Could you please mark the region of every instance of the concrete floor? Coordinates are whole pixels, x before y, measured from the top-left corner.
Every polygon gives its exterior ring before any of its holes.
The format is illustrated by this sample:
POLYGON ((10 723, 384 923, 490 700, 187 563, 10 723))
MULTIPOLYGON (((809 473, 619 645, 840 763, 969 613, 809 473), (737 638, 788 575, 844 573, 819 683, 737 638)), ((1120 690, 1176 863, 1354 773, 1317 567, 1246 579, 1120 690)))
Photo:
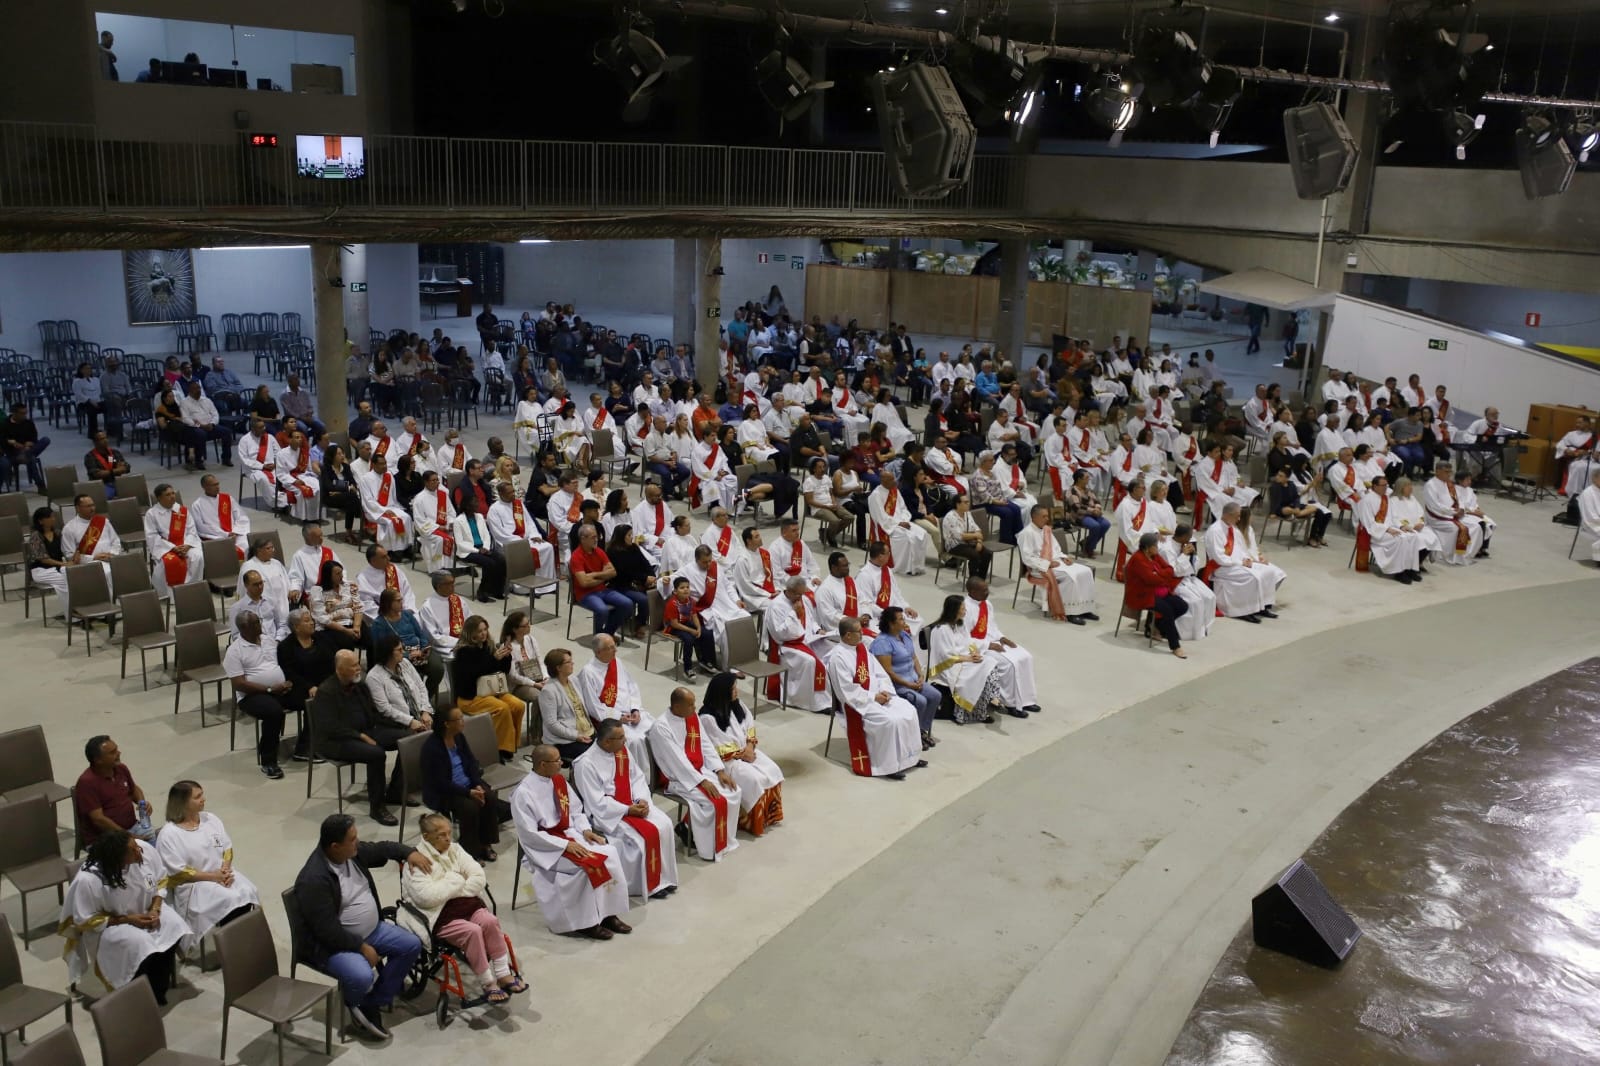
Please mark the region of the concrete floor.
MULTIPOLYGON (((1281 620, 1256 627, 1223 620, 1183 663, 1129 635, 1111 638, 1119 587, 1101 585, 1101 625, 1070 631, 1021 606, 1005 627, 1036 654, 1047 711, 1026 721, 960 729, 942 722, 931 766, 903 783, 857 779, 821 756, 826 718, 774 709, 762 713, 762 744, 786 771, 786 823, 715 867, 687 860, 680 894, 629 913, 635 934, 604 945, 551 936, 531 904, 510 914, 512 864, 496 863, 490 878, 533 990, 508 1010, 457 1021, 444 1036, 427 1017, 398 1016, 397 1044, 492 1062, 523 1061, 533 1039, 541 1053, 608 1064, 635 1062, 1159 1062, 1256 889, 1372 781, 1440 729, 1499 694, 1589 654, 1593 570, 1565 560, 1571 530, 1549 524, 1550 507, 1489 502, 1501 525, 1493 561, 1409 588, 1345 570, 1349 536, 1339 533, 1328 550, 1267 551, 1288 568, 1281 620)), ((0 611, 0 668, 11 687, 0 728, 43 722, 61 782, 76 777, 86 736, 112 733, 136 778, 155 797, 176 777, 197 777, 235 840, 238 864, 260 887, 285 960, 288 940, 277 898, 314 844, 316 822, 335 809, 331 772, 319 770, 314 798, 305 801, 301 763, 280 783, 260 777, 247 750, 227 752, 225 728, 201 729, 192 686, 174 716, 171 689, 117 680, 117 656, 98 631, 92 659, 10 603, 0 611)), ((188 967, 166 1027, 175 1048, 215 1055, 221 979, 188 967)), ((271 1062, 273 1042, 259 1023, 235 1017, 229 1060, 271 1062)), ((29 982, 64 986, 58 939, 43 936, 23 956, 29 982)), ((641 673, 641 652, 624 652, 652 706, 664 706, 671 679, 641 673)), ((913 605, 928 614, 948 591, 923 578, 906 582, 913 605)), ((350 1043, 337 1057, 360 1064, 399 1053, 350 1043)), ((507 421, 487 419, 467 436, 475 451, 507 421)), ((564 644, 562 625, 536 627, 543 648, 564 644)), ((57 432, 52 459, 82 452, 57 432)), ((18 923, 16 893, 5 891, 0 907, 18 923)), ((89 1023, 80 1014, 79 1033, 95 1060, 89 1023)), ((196 477, 172 478, 187 495, 198 491, 196 477)), ((159 478, 154 463, 133 456, 136 469, 159 478)), ((47 914, 49 895, 39 895, 31 914, 47 914)))

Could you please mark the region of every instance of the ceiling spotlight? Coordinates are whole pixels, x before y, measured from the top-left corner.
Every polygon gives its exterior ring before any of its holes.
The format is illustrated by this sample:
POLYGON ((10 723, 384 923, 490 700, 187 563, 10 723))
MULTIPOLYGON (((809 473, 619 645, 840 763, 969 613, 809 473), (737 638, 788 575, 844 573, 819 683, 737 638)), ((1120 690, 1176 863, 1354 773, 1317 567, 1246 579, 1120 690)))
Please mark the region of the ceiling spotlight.
POLYGON ((800 62, 788 55, 784 49, 787 35, 781 33, 776 47, 760 60, 755 69, 758 88, 766 102, 787 121, 798 119, 808 110, 816 96, 833 85, 832 81, 814 81, 810 74, 800 62))
POLYGON ((1112 84, 1094 90, 1087 95, 1085 103, 1086 110, 1091 119, 1113 132, 1109 142, 1114 146, 1121 144, 1124 133, 1136 125, 1141 115, 1139 98, 1120 85, 1112 84))
POLYGON ((1466 148, 1477 138, 1483 127, 1486 118, 1482 113, 1475 116, 1459 110, 1445 112, 1443 119, 1445 135, 1448 142, 1454 147, 1456 160, 1464 160, 1466 156, 1466 148))
POLYGON ((640 16, 624 12, 622 28, 616 37, 596 46, 595 63, 611 70, 618 80, 626 97, 622 118, 629 123, 641 121, 648 116, 654 95, 661 81, 692 62, 692 56, 668 56, 651 35, 651 24, 640 16))
POLYGON ((1190 104, 1188 109, 1196 122, 1209 133, 1209 145, 1216 148, 1221 130, 1231 116, 1232 108, 1242 92, 1242 81, 1236 72, 1228 69, 1214 67, 1209 70, 1206 84, 1199 97, 1190 104))
POLYGON ((977 125, 986 125, 999 120, 1007 111, 1016 112, 1021 109, 1021 98, 1030 87, 1030 80, 1036 85, 1039 79, 1037 70, 1031 80, 1029 57, 1017 43, 1004 38, 984 35, 974 35, 957 42, 950 55, 949 70, 958 86, 975 106, 972 116, 977 125))
POLYGON ((1446 16, 1439 14, 1422 18, 1391 22, 1384 47, 1383 59, 1397 112, 1408 110, 1435 112, 1453 109, 1467 111, 1474 109, 1492 83, 1495 75, 1488 65, 1475 63, 1474 58, 1489 47, 1487 35, 1461 32, 1437 21, 1446 16))
POLYGON ((1553 115, 1547 111, 1535 111, 1525 115, 1521 131, 1530 146, 1537 149, 1545 148, 1559 131, 1553 115))
POLYGON ((1194 40, 1187 32, 1163 25, 1158 21, 1145 25, 1134 42, 1131 66, 1134 83, 1143 85, 1143 91, 1137 94, 1149 107, 1187 106, 1202 95, 1212 74, 1212 64, 1200 51, 1194 40))
POLYGON ((948 9, 941 7, 934 10, 935 15, 943 17, 948 15, 948 9))
POLYGON ((1593 111, 1581 111, 1572 114, 1565 126, 1564 135, 1569 147, 1577 157, 1579 163, 1588 163, 1592 152, 1600 145, 1600 127, 1595 124, 1593 111))
POLYGON ((1341 19, 1341 15, 1335 12, 1325 15, 1323 21, 1330 24, 1338 23, 1341 19))

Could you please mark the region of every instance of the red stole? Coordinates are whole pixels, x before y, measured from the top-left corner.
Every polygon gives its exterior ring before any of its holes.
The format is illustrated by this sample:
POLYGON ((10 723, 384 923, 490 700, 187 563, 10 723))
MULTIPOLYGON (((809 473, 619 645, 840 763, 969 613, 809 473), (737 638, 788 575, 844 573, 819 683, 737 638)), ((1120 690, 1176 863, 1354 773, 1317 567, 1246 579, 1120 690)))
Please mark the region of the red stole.
POLYGON ((269 444, 269 436, 263 432, 257 451, 257 461, 262 464, 264 469, 270 469, 267 463, 267 456, 269 444))
POLYGON ((718 583, 718 564, 714 561, 707 567, 705 587, 700 598, 695 602, 694 609, 698 612, 703 612, 710 609, 716 598, 718 583))
POLYGON ((1343 480, 1346 485, 1353 489, 1356 487, 1356 474, 1352 463, 1347 466, 1343 480))
POLYGON ((758 550, 763 570, 762 590, 770 596, 776 596, 774 576, 770 555, 767 549, 763 548, 758 550))
POLYGON ((465 449, 464 445, 458 443, 455 447, 453 457, 450 468, 460 470, 464 470, 465 462, 465 449))
POLYGON ((720 453, 720 444, 714 442, 707 456, 705 465, 708 471, 708 475, 715 473, 716 462, 720 453))
POLYGON ((218 496, 218 521, 222 530, 230 535, 234 533, 232 514, 232 501, 230 495, 220 492, 218 496))
POLYGON ((600 702, 610 708, 616 708, 619 691, 619 670, 618 661, 614 656, 607 666, 599 696, 600 702))
POLYGON ((1386 522, 1389 501, 1389 497, 1386 494, 1380 497, 1380 502, 1374 516, 1374 522, 1381 526, 1386 522))
POLYGON ((823 384, 819 376, 813 380, 816 401, 820 402, 823 397, 823 384))
POLYGON ((91 453, 98 464, 102 467, 106 474, 111 474, 114 468, 114 460, 111 455, 104 454, 96 448, 91 453))
POLYGON ((581 517, 581 507, 582 499, 581 494, 575 493, 567 512, 567 517, 570 522, 577 522, 581 517))
POLYGON ((398 579, 399 575, 397 567, 392 563, 388 563, 385 569, 385 588, 399 592, 400 588, 398 579))
MULTIPOLYGON (((1133 467, 1132 461, 1133 459, 1133 453, 1130 449, 1126 455, 1123 465, 1123 469, 1124 473, 1132 472, 1133 467)), ((1218 474, 1213 476, 1220 476, 1220 462, 1218 465, 1218 474)))
MULTIPOLYGON (((795 604, 796 615, 802 625, 802 633, 799 637, 783 642, 782 646, 802 652, 813 660, 813 687, 815 692, 824 692, 827 686, 827 669, 822 661, 804 640, 804 632, 806 625, 805 602, 802 600, 795 604)), ((779 700, 781 692, 781 675, 774 674, 768 677, 766 684, 766 691, 769 699, 779 700)), ((768 661, 774 665, 781 662, 780 643, 772 638, 769 642, 768 661)))
POLYGON ((896 514, 898 505, 899 495, 897 487, 891 484, 887 490, 884 506, 884 510, 886 514, 892 516, 896 514))
POLYGON ((392 438, 386 435, 373 450, 373 456, 387 456, 392 438))
MULTIPOLYGON (((393 479, 391 474, 385 473, 382 478, 376 498, 379 506, 387 508, 391 497, 393 479)), ((403 536, 406 531, 404 520, 398 513, 391 511, 385 511, 381 518, 390 522, 396 534, 403 536)))
POLYGON ((80 554, 92 558, 94 550, 103 534, 107 520, 105 515, 96 514, 89 522, 83 537, 80 541, 78 548, 80 554))
MULTIPOLYGON (((698 715, 691 715, 685 719, 685 754, 690 764, 697 773, 703 770, 704 761, 698 715)), ((713 788, 713 794, 710 798, 714 809, 714 851, 719 854, 727 848, 727 801, 718 788, 713 788)))
MULTIPOLYGON (((1011 471, 1010 486, 1014 492, 1020 491, 1021 487, 1021 469, 1019 464, 1011 466, 1011 471)), ((1131 454, 1130 452, 1129 463, 1131 463, 1131 454)))
POLYGON ((592 422, 592 428, 597 430, 603 428, 607 417, 607 412, 603 406, 598 408, 592 422))
MULTIPOLYGON (((1455 526, 1457 531, 1454 549, 1456 554, 1464 554, 1470 545, 1470 534, 1465 525, 1459 518, 1452 516, 1450 520, 1455 526)), ((1451 501, 1453 509, 1459 510, 1460 507, 1455 484, 1453 482, 1446 485, 1451 501)))
POLYGON ((1192 462, 1197 456, 1198 452, 1197 443, 1197 439, 1191 436, 1188 448, 1185 453, 1185 458, 1192 462))
POLYGON ((187 575, 187 562, 186 557, 175 550, 176 546, 182 545, 186 536, 188 515, 180 503, 172 509, 167 538, 174 545, 174 549, 163 554, 162 561, 165 576, 169 587, 183 584, 187 575))
POLYGON ((970 634, 974 639, 981 640, 986 639, 988 628, 989 609, 987 601, 980 602, 977 620, 972 629, 970 634))
POLYGON ((309 447, 299 452, 290 473, 291 477, 292 487, 288 494, 292 497, 294 492, 298 492, 303 500, 310 500, 315 494, 311 489, 299 479, 299 475, 304 474, 307 468, 309 459, 309 447))
POLYGON ((719 555, 727 557, 731 547, 731 540, 733 531, 731 523, 723 528, 717 540, 716 550, 719 555))
MULTIPOLYGON (((846 723, 846 734, 852 772, 860 776, 872 776, 872 765, 862 716, 847 704, 844 704, 846 723)), ((864 688, 870 684, 870 669, 866 644, 861 643, 856 645, 856 662, 853 679, 864 688)))
MULTIPOLYGON (((659 832, 654 823, 647 817, 624 814, 621 820, 637 833, 643 842, 647 877, 647 891, 652 893, 659 887, 661 867, 661 845, 659 832)), ((628 751, 624 746, 615 755, 614 797, 618 803, 631 807, 634 801, 631 794, 630 763, 628 751)))
POLYGON ((892 588, 891 569, 888 565, 880 567, 881 575, 881 583, 875 602, 880 611, 892 605, 892 588))
MULTIPOLYGON (((540 827, 541 830, 565 842, 568 828, 570 800, 567 783, 561 775, 557 774, 550 779, 560 816, 555 826, 540 827)), ((568 859, 584 871, 590 882, 592 888, 600 888, 609 882, 611 878, 603 856, 591 851, 586 859, 568 859)))
POLYGON ((450 636, 456 638, 460 637, 465 621, 464 605, 462 599, 459 595, 452 595, 448 601, 448 631, 450 636))
POLYGON ((797 539, 792 545, 789 562, 785 570, 786 574, 792 577, 800 575, 803 564, 804 546, 803 541, 797 539))
POLYGON ((445 524, 448 516, 448 497, 446 491, 442 488, 437 491, 435 527, 434 533, 441 539, 443 552, 447 555, 453 557, 455 553, 455 543, 453 538, 446 530, 445 524))
POLYGON ((666 513, 664 502, 658 501, 655 506, 655 523, 654 536, 659 537, 663 536, 666 525, 665 519, 666 513))
POLYGON ((1235 545, 1235 527, 1227 526, 1227 536, 1224 547, 1224 554, 1230 556, 1233 554, 1235 545))
POLYGON ((511 506, 514 522, 514 532, 518 538, 524 538, 526 530, 524 506, 522 500, 512 499, 511 506))
POLYGON ((1140 505, 1134 517, 1133 526, 1136 532, 1142 525, 1145 517, 1148 498, 1140 500, 1140 505))
POLYGON ((1220 486, 1224 463, 1223 459, 1219 458, 1215 463, 1212 475, 1212 480, 1220 486))
POLYGON ((859 609, 856 585, 852 577, 844 577, 843 581, 845 589, 845 596, 843 612, 846 617, 858 617, 859 609))

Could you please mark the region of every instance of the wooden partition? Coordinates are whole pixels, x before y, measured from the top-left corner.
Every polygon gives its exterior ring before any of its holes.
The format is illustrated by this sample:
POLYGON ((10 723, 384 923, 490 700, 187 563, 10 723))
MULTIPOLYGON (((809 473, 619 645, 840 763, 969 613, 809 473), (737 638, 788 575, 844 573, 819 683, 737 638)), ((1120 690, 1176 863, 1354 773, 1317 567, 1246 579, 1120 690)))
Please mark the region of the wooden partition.
MULTIPOLYGON (((890 321, 907 323, 912 335, 990 338, 999 307, 999 278, 878 270, 812 264, 807 266, 805 304, 808 315, 838 316, 843 323, 855 318, 863 327, 886 328, 890 321)), ((1025 337, 1028 344, 1048 346, 1056 333, 1088 338, 1098 350, 1108 345, 1115 334, 1148 341, 1151 317, 1151 293, 1058 282, 1030 281, 1027 288, 1025 337)))
POLYGON ((843 324, 855 318, 863 328, 885 328, 892 317, 890 313, 890 297, 891 272, 887 271, 815 264, 807 264, 805 272, 806 288, 804 302, 808 315, 819 315, 826 321, 835 314, 843 324))

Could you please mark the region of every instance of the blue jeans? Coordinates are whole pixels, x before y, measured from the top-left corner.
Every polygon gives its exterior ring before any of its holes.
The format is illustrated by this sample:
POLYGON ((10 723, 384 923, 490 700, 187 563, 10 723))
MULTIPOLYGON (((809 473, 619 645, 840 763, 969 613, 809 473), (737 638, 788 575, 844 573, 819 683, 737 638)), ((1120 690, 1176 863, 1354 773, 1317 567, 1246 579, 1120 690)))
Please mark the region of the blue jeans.
POLYGON ((1096 551, 1110 528, 1110 521, 1100 516, 1083 515, 1077 519, 1079 525, 1085 529, 1086 533, 1082 543, 1082 550, 1086 552, 1092 552, 1096 551))
MULTIPOLYGON (((30 478, 42 493, 44 486, 43 468, 38 458, 48 446, 50 442, 49 437, 40 437, 33 445, 31 454, 27 461, 27 467, 30 478)), ((14 458, 6 456, 0 458, 0 484, 8 484, 16 467, 21 464, 14 458)))
POLYGON ((689 480, 691 473, 687 463, 681 463, 674 467, 669 467, 666 463, 654 462, 648 462, 647 467, 650 474, 657 478, 665 491, 670 493, 689 480))
POLYGON ((1014 545, 1016 541, 1016 534, 1021 528, 1025 520, 1019 505, 1014 503, 987 504, 984 509, 999 520, 1000 526, 998 538, 1002 543, 1014 545))
MULTIPOLYGON (((602 632, 615 636, 628 614, 637 612, 636 602, 620 590, 604 589, 587 594, 577 601, 577 605, 593 613, 592 633, 597 634, 602 632)), ((644 611, 648 612, 648 602, 646 598, 644 611)))
POLYGON ((346 1004, 350 1006, 380 1008, 392 1003, 413 963, 424 949, 417 936, 383 920, 366 938, 366 942, 376 950, 382 960, 382 964, 376 976, 361 952, 336 952, 328 958, 324 971, 339 983, 346 1004))

